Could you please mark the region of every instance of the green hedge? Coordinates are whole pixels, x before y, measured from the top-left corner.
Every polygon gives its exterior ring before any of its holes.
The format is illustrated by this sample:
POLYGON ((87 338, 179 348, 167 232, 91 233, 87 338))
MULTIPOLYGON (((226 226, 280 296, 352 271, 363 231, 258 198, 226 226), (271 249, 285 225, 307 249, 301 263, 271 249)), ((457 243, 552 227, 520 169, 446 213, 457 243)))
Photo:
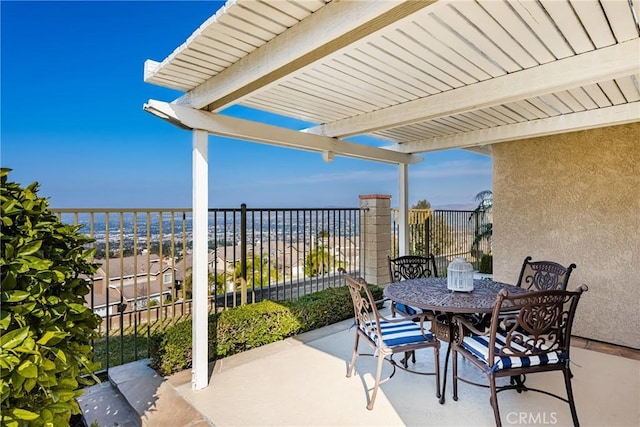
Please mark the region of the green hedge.
MULTIPOLYGON (((267 300, 257 303, 229 309, 216 314, 211 314, 208 319, 209 331, 208 341, 210 358, 225 357, 280 340, 290 336, 315 329, 353 317, 353 307, 347 286, 324 289, 315 293, 306 295, 295 301, 275 302, 267 300)), ((192 367, 192 320, 188 319, 157 332, 151 338, 151 366, 164 376, 192 367)), ((369 285, 375 300, 382 299, 382 288, 375 285, 369 285)))
POLYGON ((266 300, 260 303, 247 305, 224 311, 218 315, 217 328, 213 328, 218 334, 213 337, 215 345, 215 356, 223 357, 241 352, 283 339, 294 334, 301 329, 301 323, 287 307, 272 301, 266 300))

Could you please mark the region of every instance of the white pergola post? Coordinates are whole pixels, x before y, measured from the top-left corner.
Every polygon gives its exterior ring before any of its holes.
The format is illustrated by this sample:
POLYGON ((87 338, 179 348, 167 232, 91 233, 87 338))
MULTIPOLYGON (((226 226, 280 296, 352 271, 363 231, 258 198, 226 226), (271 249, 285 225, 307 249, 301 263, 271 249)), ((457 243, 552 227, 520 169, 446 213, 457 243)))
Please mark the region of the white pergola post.
POLYGON ((193 348, 192 387, 195 390, 206 388, 208 384, 208 271, 207 263, 208 259, 208 132, 204 130, 193 129, 192 176, 193 254, 192 279, 192 299, 193 303, 192 316, 192 324, 193 328, 192 337, 193 348))
POLYGON ((408 212, 409 208, 408 203, 408 164, 401 163, 398 165, 399 175, 399 237, 398 247, 399 249, 399 256, 407 255, 409 252, 409 239, 408 216, 408 212))

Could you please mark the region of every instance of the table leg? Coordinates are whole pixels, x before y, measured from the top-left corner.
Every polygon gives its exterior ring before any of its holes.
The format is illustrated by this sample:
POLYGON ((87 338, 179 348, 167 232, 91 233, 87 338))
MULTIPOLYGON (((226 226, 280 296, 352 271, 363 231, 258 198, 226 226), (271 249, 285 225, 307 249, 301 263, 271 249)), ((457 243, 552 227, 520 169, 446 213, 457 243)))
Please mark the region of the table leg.
POLYGON ((445 313, 447 320, 449 331, 447 352, 446 352, 444 368, 442 387, 441 395, 439 401, 440 404, 444 404, 445 402, 446 385, 447 379, 447 373, 449 360, 451 352, 451 348, 454 338, 454 326, 452 322, 451 315, 450 313, 445 313))
POLYGON ((439 401, 440 404, 444 404, 445 402, 446 383, 447 379, 447 375, 448 365, 451 349, 451 344, 450 342, 446 352, 445 361, 442 388, 441 395, 439 401))

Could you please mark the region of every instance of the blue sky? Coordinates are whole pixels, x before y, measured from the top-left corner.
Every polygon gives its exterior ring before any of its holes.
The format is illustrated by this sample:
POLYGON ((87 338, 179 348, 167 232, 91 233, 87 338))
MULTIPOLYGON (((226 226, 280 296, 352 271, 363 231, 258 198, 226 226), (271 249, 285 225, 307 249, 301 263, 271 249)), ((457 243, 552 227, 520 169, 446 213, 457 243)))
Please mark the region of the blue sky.
MULTIPOLYGON (((222 4, 208 1, 180 2, 100 2, 0 1, 1 32, 1 133, 0 164, 11 169, 10 180, 26 185, 37 180, 42 185, 39 195, 50 198, 50 207, 104 208, 191 207, 191 133, 173 126, 143 111, 141 106, 149 99, 172 101, 182 93, 143 83, 143 64, 146 59, 161 61, 178 46, 222 4)), ((358 194, 392 194, 392 206, 397 206, 398 170, 396 166, 339 157, 331 163, 324 162, 320 154, 210 136, 209 141, 209 206, 223 208, 236 207, 245 202, 249 207, 352 207, 358 205, 358 194)), ((435 207, 472 206, 475 194, 491 187, 492 158, 460 150, 424 154, 422 163, 410 166, 410 204, 426 198, 435 207)), ((297 129, 307 127, 305 123, 235 107, 228 113, 297 129)))

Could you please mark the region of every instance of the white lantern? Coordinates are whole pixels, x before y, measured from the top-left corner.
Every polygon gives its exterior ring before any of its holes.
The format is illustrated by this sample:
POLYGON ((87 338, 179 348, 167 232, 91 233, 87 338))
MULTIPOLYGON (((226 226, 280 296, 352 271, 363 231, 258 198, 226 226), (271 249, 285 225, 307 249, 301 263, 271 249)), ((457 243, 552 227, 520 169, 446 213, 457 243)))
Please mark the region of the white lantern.
POLYGON ((465 292, 473 291, 474 287, 473 280, 474 273, 473 266, 462 257, 456 257, 449 265, 447 269, 447 286, 449 290, 465 292))

